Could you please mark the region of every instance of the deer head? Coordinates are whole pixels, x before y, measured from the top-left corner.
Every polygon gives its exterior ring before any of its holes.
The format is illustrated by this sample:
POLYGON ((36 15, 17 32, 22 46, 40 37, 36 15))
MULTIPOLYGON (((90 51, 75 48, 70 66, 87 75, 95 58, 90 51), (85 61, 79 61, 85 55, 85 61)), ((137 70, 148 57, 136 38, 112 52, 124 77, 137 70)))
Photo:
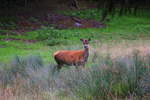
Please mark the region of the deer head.
POLYGON ((82 42, 85 49, 88 48, 89 48, 89 41, 91 41, 90 37, 89 39, 80 39, 82 42))

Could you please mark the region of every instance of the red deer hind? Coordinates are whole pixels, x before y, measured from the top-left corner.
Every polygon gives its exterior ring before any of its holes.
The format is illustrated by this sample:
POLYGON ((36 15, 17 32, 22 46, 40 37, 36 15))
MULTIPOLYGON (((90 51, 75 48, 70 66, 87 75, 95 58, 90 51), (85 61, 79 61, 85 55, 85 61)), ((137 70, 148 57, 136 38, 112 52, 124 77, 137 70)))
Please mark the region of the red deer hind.
POLYGON ((61 69, 61 68, 64 64, 68 65, 83 66, 84 66, 88 59, 89 53, 89 43, 90 39, 86 40, 88 39, 80 39, 82 42, 84 46, 84 50, 61 50, 54 53, 54 57, 56 62, 57 62, 58 66, 57 64, 57 69, 61 69))

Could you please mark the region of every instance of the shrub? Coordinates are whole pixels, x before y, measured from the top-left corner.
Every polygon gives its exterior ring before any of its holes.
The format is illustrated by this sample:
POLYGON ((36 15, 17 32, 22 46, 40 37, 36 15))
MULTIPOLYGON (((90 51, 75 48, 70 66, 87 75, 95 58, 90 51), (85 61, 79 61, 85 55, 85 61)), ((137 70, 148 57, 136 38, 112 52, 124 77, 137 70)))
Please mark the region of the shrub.
POLYGON ((43 28, 36 33, 34 33, 38 35, 35 37, 39 40, 44 40, 51 39, 55 38, 53 39, 60 37, 58 36, 62 36, 61 35, 58 30, 51 27, 41 27, 43 28))
POLYGON ((1 72, 3 73, 1 77, 0 77, 2 80, 0 81, 5 81, 6 85, 13 81, 17 76, 18 75, 24 78, 27 78, 29 74, 28 71, 28 69, 31 69, 36 70, 42 67, 43 67, 43 63, 40 57, 41 56, 31 56, 27 58, 24 58, 24 59, 20 57, 16 56, 12 62, 10 63, 12 64, 3 65, 4 67, 0 68, 1 72), (8 67, 5 67, 6 65, 8 67))
POLYGON ((63 41, 69 37, 69 35, 65 33, 62 33, 60 30, 56 29, 52 28, 54 27, 41 27, 43 28, 37 31, 33 31, 35 32, 30 33, 30 36, 32 33, 33 36, 32 37, 38 40, 42 40, 46 41, 46 44, 51 46, 59 44, 63 44, 67 42, 63 41))

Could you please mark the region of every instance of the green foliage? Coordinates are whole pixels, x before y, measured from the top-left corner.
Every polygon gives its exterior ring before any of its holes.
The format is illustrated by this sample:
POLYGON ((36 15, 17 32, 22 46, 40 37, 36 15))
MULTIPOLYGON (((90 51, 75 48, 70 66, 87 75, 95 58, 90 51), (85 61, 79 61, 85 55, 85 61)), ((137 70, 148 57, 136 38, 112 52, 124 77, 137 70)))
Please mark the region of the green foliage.
POLYGON ((72 16, 77 16, 77 17, 89 19, 100 20, 101 12, 100 10, 96 9, 85 9, 87 10, 83 10, 71 11, 59 11, 59 13, 61 13, 65 15, 72 16))
MULTIPOLYGON (((81 38, 86 38, 90 37, 94 39, 97 39, 105 41, 110 40, 118 40, 125 39, 129 40, 144 39, 146 38, 147 40, 150 36, 149 34, 150 30, 150 26, 147 22, 150 20, 146 17, 149 15, 145 15, 146 11, 145 13, 139 16, 139 17, 131 15, 122 16, 122 17, 117 16, 117 15, 112 18, 109 15, 109 21, 105 24, 108 25, 104 28, 99 28, 101 29, 96 28, 80 29, 64 29, 60 30, 49 27, 44 27, 39 30, 35 31, 29 32, 27 37, 31 37, 32 39, 45 40, 45 39, 49 41, 48 44, 53 45, 66 44, 65 41, 77 41, 81 38), (54 42, 55 41, 57 42, 54 42)), ((80 18, 94 19, 99 20, 100 12, 98 9, 90 9, 86 10, 68 11, 62 11, 58 13, 62 13, 66 15, 73 16, 82 17, 80 18)), ((149 13, 148 11, 147 13, 149 13)))
POLYGON ((117 95, 120 96, 126 96, 128 93, 130 88, 127 83, 122 83, 124 82, 120 83, 117 83, 112 86, 112 92, 117 95))
POLYGON ((1 16, 0 19, 0 27, 7 29, 15 29, 16 27, 17 18, 15 17, 5 16, 1 16))
MULTIPOLYGON (((32 39, 38 40, 42 40, 46 41, 47 44, 51 46, 56 45, 63 44, 67 44, 68 40, 75 40, 75 42, 79 41, 79 39, 83 37, 87 37, 87 38, 91 36, 92 38, 94 34, 93 32, 93 34, 89 33, 84 33, 86 32, 84 29, 82 33, 82 29, 77 31, 76 29, 62 30, 55 29, 52 27, 44 27, 39 30, 31 32, 28 32, 28 38, 30 35, 30 39, 32 36, 32 39)), ((69 42, 68 44, 70 44, 69 42)))
POLYGON ((7 30, 2 30, 1 28, 0 33, 1 35, 5 35, 11 31, 7 30))
POLYGON ((51 46, 53 45, 57 45, 62 43, 62 45, 64 41, 61 40, 67 38, 66 34, 62 34, 59 30, 55 29, 52 27, 42 27, 42 29, 32 32, 28 33, 31 37, 32 35, 32 39, 41 40, 47 41, 46 42, 47 44, 51 46))
POLYGON ((65 41, 56 39, 48 39, 46 42, 48 46, 52 46, 56 45, 65 44, 65 41))

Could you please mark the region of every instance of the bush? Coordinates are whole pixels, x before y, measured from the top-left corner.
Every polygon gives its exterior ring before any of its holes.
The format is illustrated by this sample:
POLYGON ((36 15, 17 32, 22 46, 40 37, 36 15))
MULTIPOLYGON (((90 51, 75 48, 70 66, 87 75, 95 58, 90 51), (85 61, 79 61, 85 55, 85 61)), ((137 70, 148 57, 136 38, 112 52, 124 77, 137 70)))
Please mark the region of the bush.
POLYGON ((37 34, 36 38, 39 40, 41 40, 54 39, 60 37, 61 37, 61 35, 59 31, 58 30, 51 27, 41 27, 43 28, 36 33, 37 34))
POLYGON ((67 43, 62 40, 56 39, 49 39, 47 40, 46 41, 47 45, 52 46, 62 44, 63 44, 67 43))
POLYGON ((67 43, 63 40, 68 39, 69 35, 70 34, 62 33, 60 30, 56 29, 52 28, 54 27, 41 27, 43 28, 37 31, 35 31, 31 33, 28 33, 31 35, 32 33, 32 38, 33 38, 37 40, 42 40, 43 42, 43 39, 46 43, 46 44, 51 46, 59 44, 63 44, 67 43))

